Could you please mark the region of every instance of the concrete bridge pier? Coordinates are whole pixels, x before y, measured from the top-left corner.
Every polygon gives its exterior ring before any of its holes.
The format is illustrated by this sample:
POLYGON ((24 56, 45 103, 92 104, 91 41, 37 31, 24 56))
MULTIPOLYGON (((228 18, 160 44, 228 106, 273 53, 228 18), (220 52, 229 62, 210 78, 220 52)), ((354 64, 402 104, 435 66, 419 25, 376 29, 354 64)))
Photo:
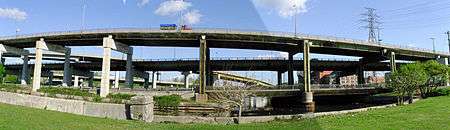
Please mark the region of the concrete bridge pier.
POLYGON ((188 90, 189 86, 189 75, 193 73, 190 71, 186 71, 182 73, 184 76, 184 84, 185 88, 187 88, 188 90))
POLYGON ((70 48, 66 48, 65 53, 64 69, 63 78, 63 83, 62 85, 66 87, 68 86, 72 86, 72 71, 70 65, 70 60, 71 50, 70 48))
POLYGON ((203 36, 200 36, 200 43, 199 48, 200 52, 199 70, 199 86, 195 95, 196 102, 206 102, 208 98, 207 97, 206 91, 207 81, 207 66, 206 68, 207 63, 208 53, 208 49, 205 35, 201 35, 203 36))
POLYGON ((359 68, 358 66, 356 72, 357 76, 357 80, 358 84, 363 84, 367 83, 365 81, 365 76, 364 78, 365 73, 364 72, 365 68, 365 64, 363 60, 364 59, 360 59, 359 61, 360 63, 359 68))
POLYGON ((51 71, 50 70, 48 77, 48 83, 51 85, 53 85, 54 73, 51 71))
POLYGON ((118 71, 116 71, 114 76, 115 80, 114 79, 114 84, 113 88, 118 89, 119 88, 120 80, 120 72, 118 71))
POLYGON ((293 65, 294 61, 293 63, 294 58, 292 57, 296 54, 292 53, 289 53, 288 56, 289 63, 288 68, 288 85, 294 85, 294 70, 293 65))
POLYGON ((134 83, 133 79, 134 71, 132 63, 133 49, 132 47, 129 47, 128 50, 126 64, 126 84, 129 88, 133 89, 133 83, 134 83))
POLYGON ((111 53, 113 49, 122 53, 129 54, 130 52, 130 47, 127 45, 114 40, 112 35, 108 35, 110 36, 103 38, 103 52, 102 71, 102 75, 100 87, 100 95, 101 97, 105 97, 109 94, 110 86, 110 76, 111 58, 111 53))
POLYGON ((19 78, 22 85, 27 85, 28 77, 29 79, 28 63, 29 59, 28 54, 29 56, 29 51, 24 49, 7 46, 0 44, 0 64, 4 65, 5 61, 5 60, 2 56, 3 54, 8 53, 16 55, 21 56, 21 57, 23 61, 21 73, 19 78))
POLYGON ((42 37, 40 40, 36 41, 35 58, 35 62, 33 78, 33 83, 32 92, 37 92, 37 91, 41 86, 41 82, 42 66, 43 52, 44 50, 57 52, 60 53, 66 53, 66 50, 69 50, 63 46, 62 46, 51 44, 46 43, 42 37))
POLYGON ((391 72, 395 72, 397 68, 396 61, 396 59, 395 52, 390 52, 389 57, 390 62, 391 72))
POLYGON ((282 85, 283 80, 282 76, 283 72, 281 71, 277 71, 277 85, 282 85))
POLYGON ((94 79, 94 75, 95 77, 94 72, 89 72, 88 81, 88 87, 92 88, 96 87, 94 85, 94 81, 93 83, 94 79))
POLYGON ((74 83, 73 87, 80 87, 79 81, 80 79, 80 77, 76 75, 74 77, 74 83))
POLYGON ((304 90, 303 99, 303 103, 305 107, 305 111, 308 112, 314 112, 315 110, 315 103, 313 100, 313 92, 311 88, 311 78, 310 59, 310 47, 312 44, 312 42, 307 41, 309 40, 304 40, 303 45, 303 55, 304 61, 303 59, 304 65, 304 90))
POLYGON ((156 89, 157 87, 157 73, 158 72, 154 71, 152 73, 152 89, 156 89))
POLYGON ((29 58, 28 54, 24 54, 23 56, 22 54, 22 59, 23 61, 21 73, 20 79, 21 85, 27 85, 29 80, 29 71, 28 69, 29 65, 28 67, 29 58))

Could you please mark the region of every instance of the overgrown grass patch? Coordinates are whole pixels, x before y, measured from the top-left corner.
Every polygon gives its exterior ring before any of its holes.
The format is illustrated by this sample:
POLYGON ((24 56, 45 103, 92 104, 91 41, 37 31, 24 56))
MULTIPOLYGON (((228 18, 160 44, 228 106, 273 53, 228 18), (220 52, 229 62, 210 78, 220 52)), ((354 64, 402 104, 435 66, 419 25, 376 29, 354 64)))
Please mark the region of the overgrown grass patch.
POLYGON ((179 95, 167 95, 165 96, 156 96, 155 95, 154 100, 156 107, 157 107, 161 110, 165 112, 170 112, 170 110, 178 111, 178 108, 182 100, 182 97, 179 95))
POLYGON ((132 97, 137 96, 134 94, 129 94, 121 93, 118 93, 114 94, 110 94, 106 97, 109 98, 111 102, 116 103, 122 103, 126 100, 131 100, 132 97))
POLYGON ((1 91, 12 92, 16 93, 18 90, 22 90, 26 91, 30 89, 28 87, 24 87, 19 85, 13 84, 0 84, 0 89, 1 91))

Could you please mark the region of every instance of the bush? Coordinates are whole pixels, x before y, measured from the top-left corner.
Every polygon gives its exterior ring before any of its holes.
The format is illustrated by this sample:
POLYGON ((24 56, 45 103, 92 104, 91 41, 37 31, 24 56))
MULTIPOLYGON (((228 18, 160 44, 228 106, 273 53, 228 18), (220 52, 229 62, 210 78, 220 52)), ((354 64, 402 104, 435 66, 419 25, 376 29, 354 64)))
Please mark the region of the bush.
POLYGON ((7 83, 17 83, 18 77, 14 75, 6 75, 4 79, 4 82, 7 83))
POLYGON ((449 96, 450 94, 450 89, 437 89, 435 90, 434 90, 431 92, 429 94, 430 97, 441 96, 449 96))
POLYGON ((160 109, 166 112, 170 111, 171 108, 177 111, 182 99, 180 95, 168 95, 166 96, 156 96, 154 97, 155 105, 160 109))

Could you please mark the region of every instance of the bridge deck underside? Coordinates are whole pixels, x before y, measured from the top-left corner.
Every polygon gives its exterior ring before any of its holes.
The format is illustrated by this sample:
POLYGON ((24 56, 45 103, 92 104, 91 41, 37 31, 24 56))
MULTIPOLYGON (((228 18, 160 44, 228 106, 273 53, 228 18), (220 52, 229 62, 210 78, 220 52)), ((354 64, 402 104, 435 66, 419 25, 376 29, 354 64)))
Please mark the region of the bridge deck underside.
MULTIPOLYGON (((397 52, 397 59, 400 60, 413 60, 411 61, 432 59, 441 54, 436 54, 419 51, 415 51, 399 48, 391 48, 376 44, 350 43, 317 38, 307 38, 284 36, 274 36, 262 33, 250 34, 216 33, 208 33, 188 32, 184 33, 174 32, 130 32, 110 31, 102 32, 71 33, 63 34, 47 34, 28 36, 13 38, 0 38, 0 43, 10 46, 22 48, 30 48, 35 47, 35 42, 41 38, 44 38, 46 42, 66 46, 101 46, 103 38, 113 34, 115 40, 131 46, 155 46, 178 47, 199 47, 199 36, 205 34, 207 38, 208 47, 213 48, 249 49, 262 50, 269 50, 298 53, 298 52, 302 52, 302 46, 303 40, 308 40, 313 41, 315 47, 311 47, 311 53, 337 55, 352 56, 382 59, 387 59, 380 54, 383 49, 389 49, 397 52)), ((447 57, 449 55, 441 55, 447 57)))
MULTIPOLYGON (((212 60, 210 63, 212 70, 217 71, 278 71, 282 72, 286 72, 289 65, 289 61, 285 60, 212 60)), ((148 71, 198 71, 198 61, 136 61, 133 63, 135 70, 148 71)), ((358 66, 360 65, 358 61, 319 61, 311 60, 311 69, 314 71, 347 71, 352 72, 357 71, 358 66)), ((75 69, 82 70, 101 71, 101 63, 97 62, 90 63, 72 63, 71 66, 75 69)), ((371 63, 366 66, 366 71, 390 71, 389 63, 380 62, 378 63, 371 63)), ((111 63, 111 71, 126 71, 126 66, 125 61, 116 61, 111 63)), ((44 70, 63 70, 65 64, 61 63, 57 63, 55 64, 44 64, 43 67, 44 70)), ((302 71, 303 67, 303 60, 294 60, 293 67, 295 71, 302 71)), ((18 70, 22 69, 22 65, 6 65, 8 70, 18 70)), ((34 66, 30 63, 30 67, 34 66)))

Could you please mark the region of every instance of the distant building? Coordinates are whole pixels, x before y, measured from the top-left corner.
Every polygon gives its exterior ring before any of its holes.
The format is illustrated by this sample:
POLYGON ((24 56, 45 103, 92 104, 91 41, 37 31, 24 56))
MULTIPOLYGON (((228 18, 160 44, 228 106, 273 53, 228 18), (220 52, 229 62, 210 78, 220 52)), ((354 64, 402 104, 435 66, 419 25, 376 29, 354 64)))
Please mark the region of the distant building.
POLYGON ((385 77, 377 77, 369 76, 368 79, 368 83, 372 84, 385 83, 385 77))
POLYGON ((357 75, 349 75, 351 76, 341 77, 340 78, 340 85, 347 86, 351 86, 358 85, 358 79, 357 75))

